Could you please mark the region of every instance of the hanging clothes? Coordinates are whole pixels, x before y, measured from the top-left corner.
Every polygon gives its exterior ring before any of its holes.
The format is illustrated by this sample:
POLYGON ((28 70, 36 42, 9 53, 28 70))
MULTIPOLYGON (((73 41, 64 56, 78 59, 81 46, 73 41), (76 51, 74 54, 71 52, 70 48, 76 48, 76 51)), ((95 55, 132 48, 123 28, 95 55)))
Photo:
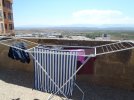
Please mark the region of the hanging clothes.
POLYGON ((83 63, 85 60, 85 56, 84 58, 85 52, 85 50, 84 49, 64 49, 70 51, 75 51, 76 50, 77 52, 77 57, 78 55, 77 60, 78 62, 83 63))
MULTIPOLYGON (((94 62, 96 61, 96 57, 91 57, 87 63, 80 69, 82 70, 79 70, 77 74, 80 75, 92 75, 94 72, 94 62)), ((94 49, 83 49, 85 50, 85 54, 89 55, 90 54, 94 54, 94 49)), ((79 66, 83 63, 79 61, 77 63, 77 68, 79 68, 79 66)), ((86 60, 86 57, 85 58, 86 60)))
MULTIPOLYGON (((77 74, 80 75, 92 75, 94 72, 94 63, 96 59, 96 57, 91 57, 87 63, 80 69, 82 70, 79 70, 77 74)), ((77 68, 79 68, 79 67, 82 63, 81 62, 77 62, 77 68)))
MULTIPOLYGON (((77 61, 77 69, 80 67, 85 60, 86 58, 83 56, 80 55, 85 55, 94 54, 94 48, 84 49, 78 49, 68 48, 64 50, 74 51, 72 50, 77 50, 77 56, 78 54, 77 61)), ((96 57, 91 57, 87 63, 78 71, 77 75, 86 75, 91 74, 89 75, 93 74, 94 70, 94 63, 96 59, 96 57)))
MULTIPOLYGON (((81 55, 85 55, 85 50, 83 49, 77 49, 77 57, 78 55, 77 60, 78 61, 82 63, 84 62, 85 58, 85 57, 81 55)), ((75 51, 73 50, 68 50, 71 51, 75 51)))
POLYGON ((8 57, 13 58, 11 59, 19 60, 24 63, 30 63, 30 57, 28 53, 24 51, 22 51, 27 49, 26 48, 26 47, 24 43, 22 42, 18 42, 20 43, 16 43, 12 45, 13 46, 9 48, 8 57), (15 48, 13 47, 17 47, 18 48, 15 48), (24 50, 20 50, 21 49, 23 49, 24 50), (19 48, 21 48, 19 49, 16 49, 19 48))
POLYGON ((34 64, 34 68, 35 76, 34 83, 35 89, 43 91, 52 93, 56 93, 57 92, 59 88, 63 86, 63 88, 58 93, 58 94, 62 94, 62 90, 64 94, 72 96, 70 95, 72 95, 75 79, 75 75, 65 86, 64 84, 74 73, 76 71, 77 61, 77 52, 73 51, 63 51, 47 49, 43 47, 37 47, 32 51, 34 51, 33 56, 35 57, 34 64), (45 69, 48 74, 48 75, 42 70, 39 64, 38 65, 39 62, 44 69, 45 69), (49 74, 50 78, 48 76, 49 74), (50 80, 52 79, 53 81, 50 80), (38 63, 37 62, 38 60, 38 63))

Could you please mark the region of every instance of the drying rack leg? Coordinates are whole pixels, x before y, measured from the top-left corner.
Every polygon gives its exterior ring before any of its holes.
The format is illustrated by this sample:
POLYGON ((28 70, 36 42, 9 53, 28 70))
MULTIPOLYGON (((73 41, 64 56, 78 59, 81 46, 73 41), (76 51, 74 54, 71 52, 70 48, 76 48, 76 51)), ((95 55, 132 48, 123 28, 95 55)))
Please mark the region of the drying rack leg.
MULTIPOLYGON (((64 92, 60 90, 63 88, 58 87, 58 86, 50 76, 47 72, 41 65, 35 58, 32 54, 30 54, 33 58, 35 61, 40 67, 43 71, 54 84, 58 89, 58 92, 60 91, 66 99, 68 99, 67 96, 63 93, 64 92)), ((57 91, 55 94, 51 94, 51 96, 47 99, 50 100, 56 93, 57 95, 57 91)))
POLYGON ((84 100, 84 97, 85 95, 82 89, 75 83, 76 87, 79 89, 82 94, 82 100, 84 100))
MULTIPOLYGON (((83 63, 75 72, 63 85, 58 89, 56 93, 54 93, 54 95, 58 93, 60 91, 61 91, 62 88, 73 78, 76 74, 88 61, 91 57, 88 57, 83 63)), ((82 100, 84 100, 84 95, 83 95, 82 100)), ((50 99, 54 96, 53 95, 49 97, 51 98, 50 99)), ((80 88, 79 89, 81 91, 83 92, 81 93, 84 93, 80 88)), ((77 84, 77 86, 78 86, 78 85, 77 84)))

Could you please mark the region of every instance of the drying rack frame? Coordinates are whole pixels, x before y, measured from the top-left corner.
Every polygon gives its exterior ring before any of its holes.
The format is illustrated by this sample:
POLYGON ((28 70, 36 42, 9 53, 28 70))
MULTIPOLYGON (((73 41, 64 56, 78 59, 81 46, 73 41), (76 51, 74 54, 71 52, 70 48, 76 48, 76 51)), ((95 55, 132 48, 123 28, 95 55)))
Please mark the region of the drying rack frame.
MULTIPOLYGON (((87 58, 83 63, 73 74, 63 85, 63 86, 59 87, 58 86, 58 91, 56 93, 52 94, 48 97, 48 100, 49 100, 56 94, 60 91, 61 91, 65 98, 68 99, 67 97, 61 90, 64 86, 65 84, 66 85, 76 74, 88 61, 91 58, 89 57, 93 57, 101 55, 108 54, 116 52, 124 51, 125 50, 129 50, 134 48, 134 41, 124 40, 126 41, 120 41, 116 42, 103 45, 91 47, 87 46, 74 46, 58 45, 59 46, 66 47, 81 48, 87 48, 94 49, 94 54, 79 55, 82 56, 87 57, 87 58)), ((12 38, 3 39, 1 40, 0 38, 0 44, 10 47, 11 47, 15 48, 19 50, 23 50, 25 52, 31 53, 30 54, 34 60, 34 56, 31 54, 33 53, 32 49, 38 46, 39 46, 39 44, 22 38, 10 37, 12 38), (29 44, 34 44, 34 46, 29 48, 25 50, 11 45, 11 44, 6 43, 7 41, 11 41, 9 40, 16 40, 14 41, 18 40, 16 41, 20 40, 24 42, 31 43, 29 44)), ((51 81, 54 82, 55 85, 57 84, 51 79, 51 78, 44 68, 41 65, 37 60, 35 60, 43 71, 46 73, 44 74, 47 74, 51 81)), ((76 84, 75 83, 76 87, 80 90, 81 93, 82 91, 83 97, 82 95, 82 100, 84 100, 84 93, 80 87, 76 84)), ((56 46, 54 45, 45 45, 48 46, 56 46)))

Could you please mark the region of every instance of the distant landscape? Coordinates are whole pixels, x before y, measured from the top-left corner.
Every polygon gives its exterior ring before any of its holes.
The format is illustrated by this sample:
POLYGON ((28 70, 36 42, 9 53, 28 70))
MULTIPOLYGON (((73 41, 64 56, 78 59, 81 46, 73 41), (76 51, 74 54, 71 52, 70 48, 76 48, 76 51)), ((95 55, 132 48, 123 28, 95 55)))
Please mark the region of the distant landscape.
POLYGON ((83 36, 94 39, 96 37, 98 37, 102 35, 103 34, 107 34, 111 36, 111 39, 116 40, 134 40, 134 27, 98 27, 100 28, 96 27, 98 28, 94 27, 80 27, 76 26, 78 27, 40 27, 42 28, 38 27, 26 27, 28 28, 22 27, 18 27, 15 29, 15 33, 19 34, 20 33, 28 34, 37 33, 60 33, 64 36, 83 36))

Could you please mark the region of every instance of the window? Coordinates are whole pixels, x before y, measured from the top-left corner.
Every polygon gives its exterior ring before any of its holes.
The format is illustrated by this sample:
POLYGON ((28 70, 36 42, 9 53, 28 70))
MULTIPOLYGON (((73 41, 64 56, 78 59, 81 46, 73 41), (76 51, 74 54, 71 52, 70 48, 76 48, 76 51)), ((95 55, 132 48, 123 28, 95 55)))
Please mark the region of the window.
POLYGON ((5 28, 7 31, 7 24, 5 24, 5 28))
POLYGON ((12 30, 14 29, 13 24, 9 24, 9 29, 12 30))
POLYGON ((2 21, 2 16, 3 18, 2 14, 2 11, 0 9, 0 21, 2 21))
POLYGON ((10 2, 8 0, 6 3, 6 7, 9 8, 10 8, 10 2))
POLYGON ((0 8, 2 5, 0 0, 0 2, 0 8))
POLYGON ((2 11, 0 9, 0 17, 2 17, 2 11))
POLYGON ((12 9, 12 3, 11 2, 6 0, 2 0, 3 6, 7 8, 12 9))
POLYGON ((12 9, 12 3, 9 2, 9 9, 12 9))
POLYGON ((6 0, 2 0, 3 6, 5 7, 6 6, 5 1, 6 0))
POLYGON ((8 13, 8 19, 11 20, 13 19, 12 14, 13 13, 8 13))
POLYGON ((4 12, 4 17, 6 20, 6 12, 4 12))
POLYGON ((4 32, 2 31, 4 31, 3 23, 0 23, 0 31, 4 32))

